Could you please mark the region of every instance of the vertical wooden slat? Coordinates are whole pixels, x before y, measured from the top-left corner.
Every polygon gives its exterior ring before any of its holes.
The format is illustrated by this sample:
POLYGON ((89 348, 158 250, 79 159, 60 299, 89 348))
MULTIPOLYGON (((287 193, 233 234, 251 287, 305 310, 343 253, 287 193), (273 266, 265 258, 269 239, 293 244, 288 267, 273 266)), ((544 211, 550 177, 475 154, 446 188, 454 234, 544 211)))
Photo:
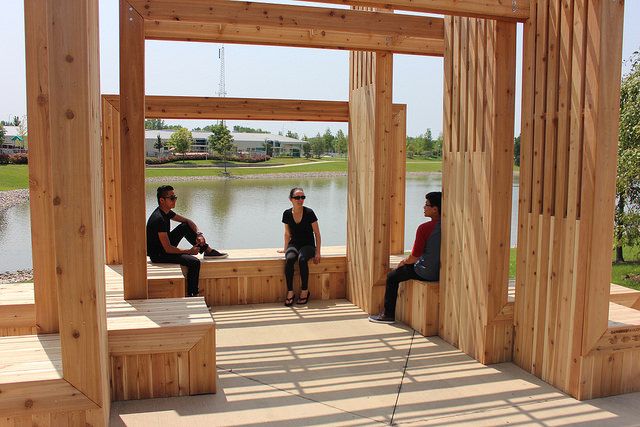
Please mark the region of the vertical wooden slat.
POLYGON ((122 256, 123 266, 124 293, 125 299, 147 299, 146 270, 146 255, 144 167, 145 156, 144 145, 145 138, 144 123, 145 69, 144 20, 126 0, 120 0, 120 111, 121 129, 120 133, 121 149, 121 168, 122 174, 121 191, 128 196, 122 199, 121 208, 121 217, 127 219, 122 223, 123 246, 122 256))
POLYGON ((56 333, 59 328, 55 266, 55 252, 53 212, 51 208, 52 194, 51 167, 50 157, 51 153, 50 92, 47 10, 49 3, 32 0, 27 0, 24 5, 25 9, 26 80, 29 141, 29 180, 32 256, 33 264, 36 311, 36 322, 39 333, 56 333))
POLYGON ((406 156, 405 152, 406 142, 406 106, 400 109, 394 108, 393 115, 393 143, 389 154, 392 160, 389 171, 390 185, 390 193, 389 197, 390 205, 390 228, 389 226, 390 237, 389 250, 390 254, 402 254, 404 251, 404 230, 405 208, 405 194, 406 184, 405 180, 406 170, 406 156))
POLYGON ((105 257, 107 265, 122 264, 122 252, 123 248, 122 241, 121 174, 120 139, 120 113, 106 98, 102 96, 102 139, 103 161, 105 227, 105 257))

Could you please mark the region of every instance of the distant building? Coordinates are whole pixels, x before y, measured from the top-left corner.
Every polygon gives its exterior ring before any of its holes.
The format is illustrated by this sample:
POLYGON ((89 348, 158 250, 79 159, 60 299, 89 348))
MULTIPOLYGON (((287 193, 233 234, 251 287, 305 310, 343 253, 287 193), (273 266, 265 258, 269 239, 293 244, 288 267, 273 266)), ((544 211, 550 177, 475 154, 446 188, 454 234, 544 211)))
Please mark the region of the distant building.
MULTIPOLYGON (((306 142, 301 140, 284 136, 267 133, 231 133, 236 151, 243 153, 255 153, 266 154, 268 144, 271 148, 274 156, 283 155, 295 157, 300 157, 303 151, 301 146, 306 142)), ((145 149, 147 158, 170 153, 168 149, 158 150, 155 147, 159 135, 165 147, 168 147, 168 141, 175 130, 145 130, 145 149)), ((207 132, 193 131, 192 134, 194 140, 190 152, 196 153, 205 152, 209 152, 208 139, 212 132, 207 132)))
POLYGON ((19 131, 19 127, 15 126, 3 126, 6 132, 4 140, 0 141, 0 154, 7 154, 26 153, 28 149, 27 135, 21 136, 19 131))

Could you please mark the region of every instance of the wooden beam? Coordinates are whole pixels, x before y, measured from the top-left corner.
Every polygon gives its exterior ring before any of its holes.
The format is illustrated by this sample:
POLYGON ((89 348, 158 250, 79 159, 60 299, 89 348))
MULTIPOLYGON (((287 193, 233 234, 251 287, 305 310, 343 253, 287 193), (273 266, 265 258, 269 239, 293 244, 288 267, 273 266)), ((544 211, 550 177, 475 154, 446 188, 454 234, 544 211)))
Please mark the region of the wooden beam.
MULTIPOLYGON (((275 120, 298 121, 348 122, 348 102, 340 101, 321 101, 299 100, 242 98, 196 97, 169 96, 145 96, 145 118, 177 119, 213 119, 236 120, 275 120)), ((104 97, 115 109, 119 109, 120 99, 119 95, 105 95, 104 97)))
POLYGON ((178 40, 200 42, 231 43, 331 49, 376 51, 442 57, 443 53, 443 40, 429 39, 405 38, 400 36, 390 36, 372 35, 361 33, 349 33, 325 30, 290 28, 234 24, 189 23, 165 21, 145 21, 145 38, 156 40, 178 40))
POLYGON ((429 13, 483 18, 524 22, 529 16, 529 8, 530 0, 514 0, 507 2, 500 0, 459 0, 455 1, 449 0, 376 0, 297 0, 316 2, 376 8, 381 8, 429 13))
POLYGON ((50 148, 51 140, 50 136, 51 128, 49 113, 49 83, 48 62, 47 3, 30 0, 25 2, 25 24, 27 99, 29 142, 29 178, 31 231, 36 309, 36 323, 39 333, 56 333, 59 328, 55 266, 55 250, 53 238, 53 213, 50 207, 52 197, 51 178, 50 148))
POLYGON ((388 13, 368 12, 344 9, 335 9, 222 0, 194 0, 185 5, 171 0, 134 0, 130 2, 145 20, 145 35, 147 39, 239 43, 341 49, 384 51, 423 55, 442 56, 443 22, 441 18, 398 15, 388 13))
POLYGON ((123 249, 124 295, 126 299, 147 299, 146 264, 146 239, 145 224, 146 220, 144 179, 145 157, 144 143, 145 137, 144 121, 145 81, 144 75, 145 53, 143 19, 126 0, 120 0, 120 86, 121 102, 119 107, 121 124, 120 128, 122 181, 121 182, 122 194, 127 194, 122 200, 122 218, 126 218, 122 225, 123 249))
POLYGON ((51 206, 54 216, 54 234, 63 373, 63 378, 99 406, 105 425, 109 412, 104 264, 103 228, 100 162, 100 126, 98 8, 98 0, 77 3, 75 0, 49 0, 47 4, 47 20, 50 87, 49 109, 51 124, 50 142, 51 146, 50 159, 52 170, 52 193, 51 206))

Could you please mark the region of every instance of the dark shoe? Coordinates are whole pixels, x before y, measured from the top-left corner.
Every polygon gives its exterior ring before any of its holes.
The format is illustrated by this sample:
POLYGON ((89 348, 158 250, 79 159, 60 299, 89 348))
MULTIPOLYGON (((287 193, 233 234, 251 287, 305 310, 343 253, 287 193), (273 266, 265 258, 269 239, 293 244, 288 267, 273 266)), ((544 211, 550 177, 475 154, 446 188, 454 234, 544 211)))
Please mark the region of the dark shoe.
POLYGON ((391 316, 388 316, 384 313, 379 313, 381 314, 369 316, 368 321, 376 323, 391 324, 395 323, 395 318, 391 316))
POLYGON ((305 298, 299 297, 297 304, 302 305, 307 304, 308 301, 310 297, 310 292, 307 292, 307 294, 305 298))
POLYGON ((293 304, 295 299, 295 295, 294 295, 290 298, 286 298, 284 304, 287 307, 291 307, 293 304))
POLYGON ((216 259, 220 259, 227 258, 229 254, 225 253, 222 253, 212 248, 211 249, 208 253, 204 253, 204 258, 216 259))

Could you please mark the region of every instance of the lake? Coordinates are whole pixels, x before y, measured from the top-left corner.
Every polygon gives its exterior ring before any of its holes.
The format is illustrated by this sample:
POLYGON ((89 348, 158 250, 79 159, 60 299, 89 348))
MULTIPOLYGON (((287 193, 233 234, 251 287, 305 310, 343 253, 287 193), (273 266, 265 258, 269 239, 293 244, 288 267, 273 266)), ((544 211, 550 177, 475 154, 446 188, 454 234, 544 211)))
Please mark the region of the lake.
MULTIPOLYGON (((334 177, 330 178, 256 179, 238 179, 207 181, 167 182, 174 186, 178 198, 175 211, 195 221, 213 247, 223 250, 228 249, 278 247, 283 246, 283 226, 281 222, 282 212, 291 206, 288 198, 289 190, 297 185, 303 187, 307 196, 305 205, 313 209, 318 217, 323 246, 346 245, 346 201, 347 177, 334 177)), ((30 212, 28 202, 7 209, 0 214, 0 272, 31 268, 30 212)), ((409 249, 413 242, 416 227, 425 220, 422 214, 425 192, 441 190, 441 174, 406 177, 405 247, 409 249)), ((511 247, 516 245, 518 185, 514 180, 512 196, 515 203, 512 210, 511 247)), ((146 183, 147 217, 157 205, 155 194, 159 183, 146 183)), ((183 241, 182 247, 190 247, 183 241)))

